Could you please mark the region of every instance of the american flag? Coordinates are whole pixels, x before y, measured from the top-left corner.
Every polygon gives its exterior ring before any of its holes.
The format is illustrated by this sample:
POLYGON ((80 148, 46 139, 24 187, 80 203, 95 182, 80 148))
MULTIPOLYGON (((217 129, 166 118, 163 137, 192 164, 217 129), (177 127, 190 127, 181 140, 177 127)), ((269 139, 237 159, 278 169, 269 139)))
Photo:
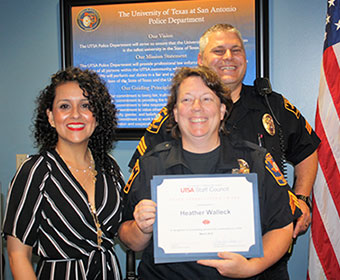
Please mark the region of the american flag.
POLYGON ((317 103, 316 119, 315 122, 316 131, 322 142, 318 148, 319 166, 317 175, 313 190, 313 205, 309 260, 309 265, 307 279, 315 280, 326 279, 340 279, 340 166, 340 66, 340 0, 328 0, 327 5, 326 28, 320 80, 319 95, 317 103))

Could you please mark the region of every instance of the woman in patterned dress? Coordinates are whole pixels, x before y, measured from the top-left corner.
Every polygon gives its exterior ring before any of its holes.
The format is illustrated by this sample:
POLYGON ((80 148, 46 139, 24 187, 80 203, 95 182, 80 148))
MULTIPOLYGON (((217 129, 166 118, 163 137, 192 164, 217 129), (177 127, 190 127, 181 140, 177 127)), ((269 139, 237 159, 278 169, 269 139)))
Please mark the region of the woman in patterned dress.
POLYGON ((10 266, 15 279, 121 279, 119 264, 113 247, 118 228, 121 221, 121 189, 124 184, 119 167, 115 161, 108 153, 112 148, 117 123, 116 108, 105 85, 96 73, 78 68, 69 68, 53 75, 50 83, 38 96, 34 128, 34 136, 40 153, 31 157, 19 168, 12 181, 8 195, 3 231, 6 237, 10 266), (38 255, 40 259, 35 273, 31 262, 32 253, 38 255))

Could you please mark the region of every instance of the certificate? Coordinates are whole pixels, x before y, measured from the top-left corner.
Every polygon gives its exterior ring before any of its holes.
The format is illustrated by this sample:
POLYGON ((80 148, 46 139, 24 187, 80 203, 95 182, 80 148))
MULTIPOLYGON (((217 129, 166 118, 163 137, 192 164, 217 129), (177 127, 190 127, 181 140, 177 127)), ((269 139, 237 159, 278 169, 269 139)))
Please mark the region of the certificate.
POLYGON ((217 253, 223 251, 236 252, 248 258, 263 256, 262 240, 257 182, 257 174, 225 174, 203 175, 180 175, 154 176, 151 182, 151 192, 152 198, 157 204, 156 219, 153 230, 154 253, 155 263, 194 261, 201 259, 217 259, 217 253))

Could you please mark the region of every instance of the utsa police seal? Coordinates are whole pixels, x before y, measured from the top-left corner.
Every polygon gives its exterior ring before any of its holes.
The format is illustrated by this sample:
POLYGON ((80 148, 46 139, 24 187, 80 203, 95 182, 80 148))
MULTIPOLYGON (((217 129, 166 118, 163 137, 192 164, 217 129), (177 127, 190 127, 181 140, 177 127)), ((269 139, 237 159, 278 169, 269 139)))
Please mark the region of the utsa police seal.
POLYGON ((99 13, 99 12, 92 8, 87 8, 80 11, 77 17, 77 24, 80 29, 84 31, 89 32, 93 31, 97 29, 101 23, 101 17, 99 13))

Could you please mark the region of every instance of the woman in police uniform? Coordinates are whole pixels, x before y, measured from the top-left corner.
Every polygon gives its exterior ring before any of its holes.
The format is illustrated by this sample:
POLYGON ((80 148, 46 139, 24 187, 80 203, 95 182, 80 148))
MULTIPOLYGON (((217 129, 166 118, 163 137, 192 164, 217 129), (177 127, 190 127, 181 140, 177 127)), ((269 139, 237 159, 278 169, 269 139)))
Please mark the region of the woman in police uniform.
POLYGON ((119 229, 119 236, 124 243, 135 251, 144 251, 138 270, 141 279, 230 279, 238 278, 260 279, 261 273, 280 259, 290 246, 293 227, 293 221, 297 219, 301 213, 295 203, 296 197, 290 190, 282 174, 270 155, 263 149, 254 144, 238 141, 229 136, 223 134, 224 122, 231 108, 231 101, 226 96, 226 90, 216 74, 204 67, 198 68, 181 68, 175 75, 172 82, 171 93, 168 101, 169 117, 169 127, 175 140, 159 144, 137 161, 127 185, 123 189, 128 195, 127 207, 123 217, 125 221, 119 229), (203 260, 196 262, 154 264, 152 234, 155 220, 156 204, 150 200, 150 179, 155 175, 184 174, 248 173, 246 172, 256 172, 258 177, 261 223, 263 238, 264 258, 247 259, 238 254, 225 252, 218 253, 221 260, 203 260))

